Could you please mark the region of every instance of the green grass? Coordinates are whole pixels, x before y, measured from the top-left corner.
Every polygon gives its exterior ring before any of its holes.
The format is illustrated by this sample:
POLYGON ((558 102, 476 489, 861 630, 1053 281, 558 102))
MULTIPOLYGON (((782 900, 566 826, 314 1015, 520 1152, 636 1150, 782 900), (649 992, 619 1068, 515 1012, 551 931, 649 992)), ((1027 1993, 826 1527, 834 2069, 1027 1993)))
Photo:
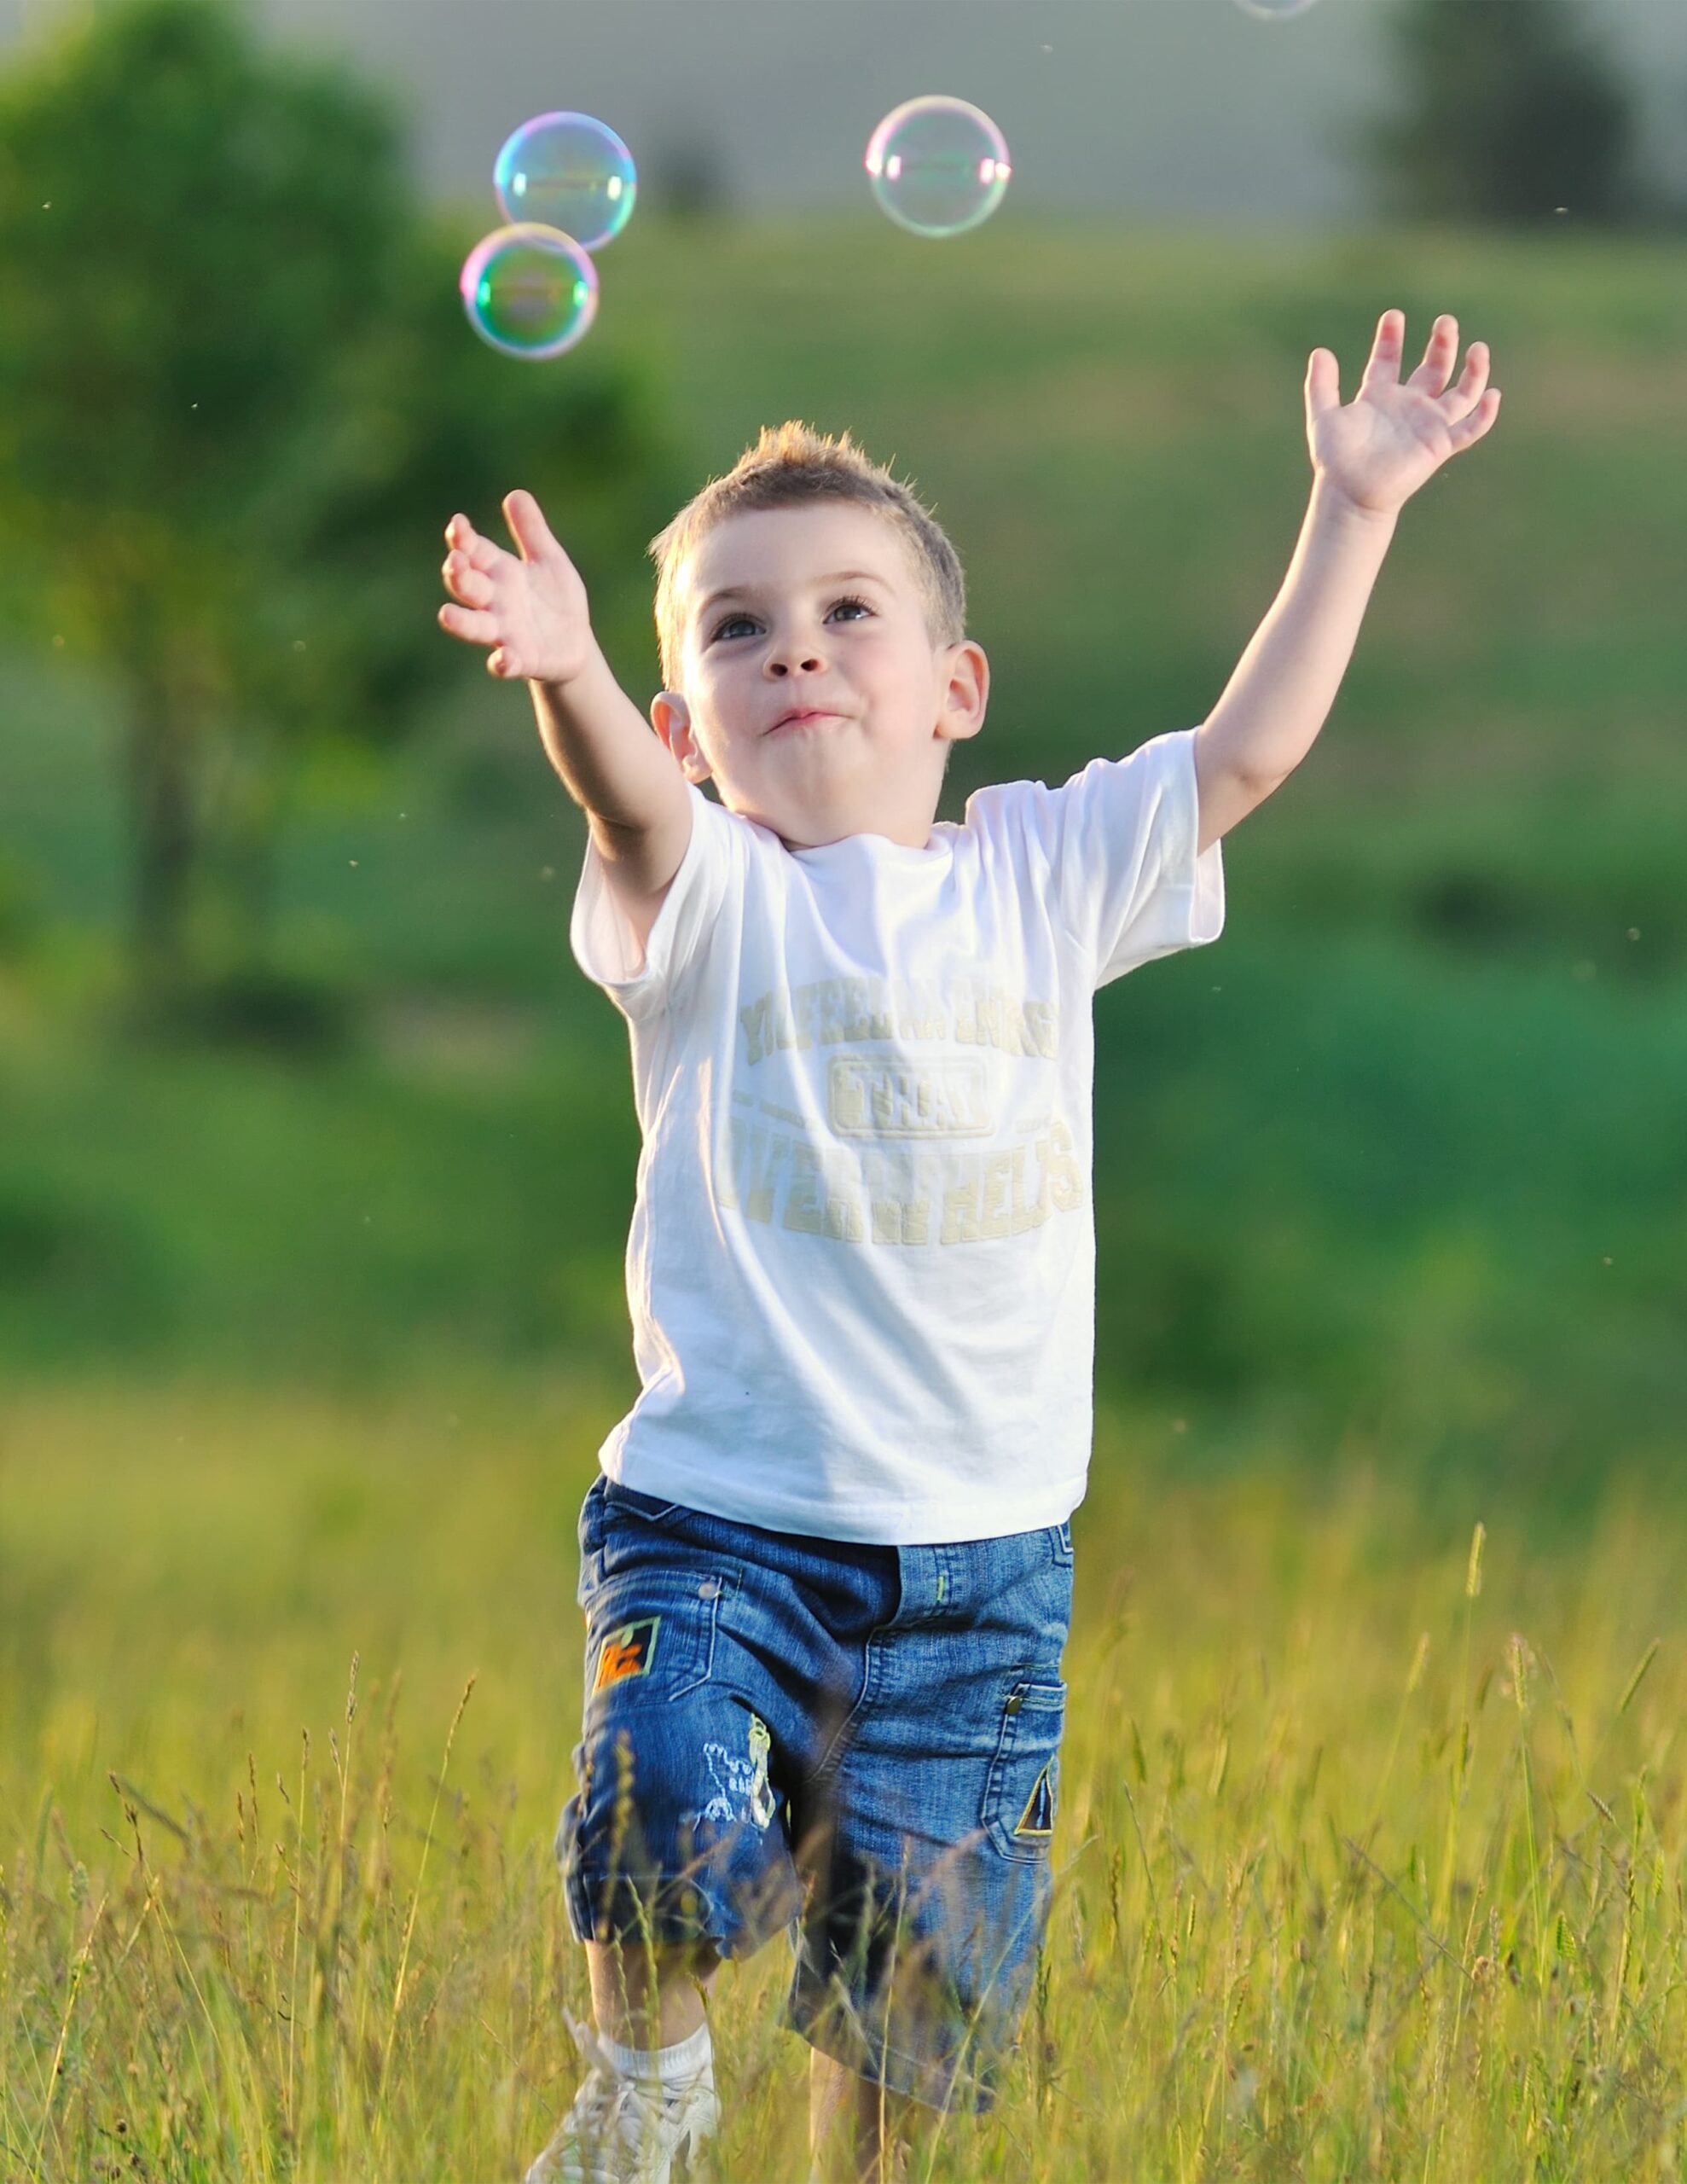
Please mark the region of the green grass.
MULTIPOLYGON (((495 1375, 439 1381, 386 1403, 96 1386, 9 1399, 0 1478, 0 2142, 7 2175, 332 2180, 519 2175, 569 2099, 578 2071, 560 2014, 587 2001, 548 1849, 577 1723, 580 1653, 571 1536, 608 1391, 559 1379, 519 1391, 495 1375)), ((1672 2178, 1686 2148, 1680 1510, 1614 1491, 1570 1548, 1543 1548, 1531 1505, 1468 1495, 1457 1520, 1429 1520, 1381 1447, 1351 1446, 1336 1491, 1312 1490, 1290 1444, 1260 1449, 1249 1483, 1200 1486, 1180 1476, 1190 1434, 1145 1413, 1104 1432, 1094 1495, 1076 1519, 1078 1586, 1052 1928, 1022 2053, 994 2117, 945 2126, 913 2173, 932 2178, 1672 2178), (1468 1592, 1473 1505, 1487 1520, 1478 1593, 1468 1592)), ((719 2175, 803 2175, 803 2048, 776 2026, 786 1952, 777 1943, 721 1978, 712 2010, 726 2115, 719 2175)))

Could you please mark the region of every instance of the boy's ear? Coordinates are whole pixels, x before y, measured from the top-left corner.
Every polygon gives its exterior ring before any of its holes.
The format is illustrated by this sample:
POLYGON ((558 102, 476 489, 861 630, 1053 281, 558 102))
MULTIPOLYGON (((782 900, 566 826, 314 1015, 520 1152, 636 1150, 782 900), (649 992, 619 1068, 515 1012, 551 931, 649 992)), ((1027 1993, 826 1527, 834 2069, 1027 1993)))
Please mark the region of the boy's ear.
POLYGON ((948 648, 948 682, 938 729, 939 735, 950 740, 966 740, 977 735, 983 725, 989 687, 989 665, 983 648, 973 641, 965 640, 948 648))
POLYGON ((656 733, 681 765, 687 779, 699 784, 710 777, 710 770, 692 732, 689 709, 682 694, 664 690, 652 700, 651 718, 656 733))

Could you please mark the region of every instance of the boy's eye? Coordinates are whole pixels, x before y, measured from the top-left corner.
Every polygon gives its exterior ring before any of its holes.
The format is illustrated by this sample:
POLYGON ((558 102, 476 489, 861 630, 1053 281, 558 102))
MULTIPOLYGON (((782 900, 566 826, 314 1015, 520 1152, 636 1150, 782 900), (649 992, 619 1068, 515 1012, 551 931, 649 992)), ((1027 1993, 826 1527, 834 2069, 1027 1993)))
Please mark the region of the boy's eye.
MULTIPOLYGON (((737 624, 751 624, 753 618, 739 613, 728 618, 714 630, 713 639, 717 640, 728 636, 737 624)), ((870 615, 872 611, 864 601, 854 596, 844 596, 834 602, 830 613, 836 613, 839 607, 850 607, 859 609, 862 614, 870 615)))

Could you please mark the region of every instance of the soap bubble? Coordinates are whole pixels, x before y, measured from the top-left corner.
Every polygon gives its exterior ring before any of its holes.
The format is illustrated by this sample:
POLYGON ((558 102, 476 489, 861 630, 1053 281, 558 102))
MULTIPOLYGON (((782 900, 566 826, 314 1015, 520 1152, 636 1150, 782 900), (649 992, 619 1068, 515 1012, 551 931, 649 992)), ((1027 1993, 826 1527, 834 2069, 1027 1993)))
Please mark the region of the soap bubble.
POLYGON ((977 107, 954 96, 925 96, 908 101, 887 114, 873 132, 864 160, 874 196, 886 214, 914 234, 936 238, 950 236, 977 226, 997 208, 1012 173, 1006 143, 994 122, 977 107))
POLYGON ((636 194, 636 176, 632 154, 619 136, 602 122, 583 113, 561 111, 545 113, 525 123, 504 142, 494 167, 494 186, 501 210, 507 222, 548 225, 577 239, 583 248, 594 251, 615 238, 631 215, 636 194))
POLYGON ((1281 20, 1302 14, 1314 3, 1314 0, 1237 0, 1237 4, 1247 13, 1264 20, 1281 20))
POLYGON ((593 260, 571 236, 541 223, 522 223, 502 227, 484 237, 466 258, 460 277, 460 289, 471 325, 485 342, 504 354, 527 360, 544 360, 563 353, 583 338, 596 315, 600 287, 593 260))

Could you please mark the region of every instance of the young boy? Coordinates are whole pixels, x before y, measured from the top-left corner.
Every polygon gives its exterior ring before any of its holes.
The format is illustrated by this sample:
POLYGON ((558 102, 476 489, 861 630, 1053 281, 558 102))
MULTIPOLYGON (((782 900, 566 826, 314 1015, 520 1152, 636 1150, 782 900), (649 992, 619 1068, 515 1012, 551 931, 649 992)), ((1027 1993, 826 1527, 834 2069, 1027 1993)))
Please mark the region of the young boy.
POLYGON ((794 1928, 790 2021, 811 2043, 810 2145, 826 2176, 873 2175, 914 2113, 983 2104, 1024 2004, 1048 1899, 1073 1560, 1068 1519, 1083 1494, 1091 1433, 1094 1251, 1090 1189, 1093 992, 1144 961, 1217 938, 1225 916, 1220 839, 1299 766, 1331 706, 1402 502, 1498 415, 1479 343, 1454 385, 1458 326, 1438 319, 1421 364, 1402 382, 1403 315, 1384 314, 1357 398, 1341 406, 1335 356, 1314 351, 1306 383, 1312 502, 1284 587, 1209 719, 1047 787, 1034 780, 979 789, 960 825, 933 822, 948 753, 983 726, 988 664, 965 630, 963 574, 949 540, 910 491, 855 449, 786 423, 707 486, 653 543, 663 679, 648 733, 594 642, 583 585, 529 494, 503 503, 519 560, 452 519, 441 624, 530 686, 547 752, 588 822, 571 949, 628 1020, 643 1145, 626 1267, 641 1394, 606 1441, 580 1522, 587 1692, 577 1782, 556 1836, 572 1927, 588 1948, 597 2036, 575 2028, 592 2069, 528 2180, 665 2180, 717 2122, 704 1989, 721 1961, 794 1928))

